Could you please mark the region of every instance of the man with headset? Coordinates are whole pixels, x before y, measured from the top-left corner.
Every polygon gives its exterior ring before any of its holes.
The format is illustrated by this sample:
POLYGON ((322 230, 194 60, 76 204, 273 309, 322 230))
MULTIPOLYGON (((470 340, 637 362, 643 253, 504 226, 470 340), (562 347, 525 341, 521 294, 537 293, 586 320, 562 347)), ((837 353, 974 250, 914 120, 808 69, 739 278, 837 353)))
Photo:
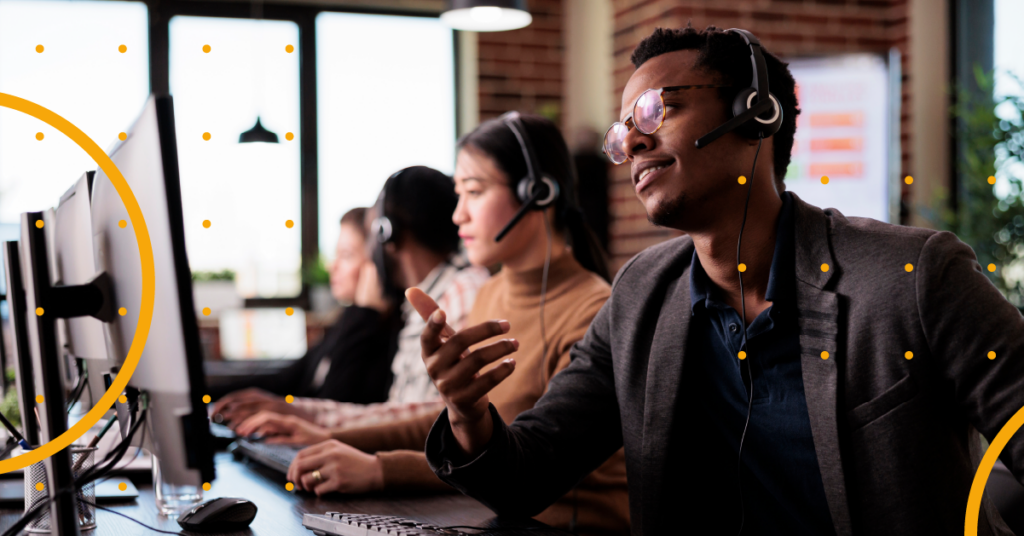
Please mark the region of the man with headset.
MULTIPOLYGON (((792 75, 749 31, 711 28, 699 32, 688 26, 681 30, 657 30, 633 51, 635 70, 623 92, 621 118, 606 134, 605 151, 614 163, 630 162, 634 187, 652 222, 689 233, 641 252, 619 271, 609 300, 573 352, 573 359, 535 406, 507 425, 489 404, 486 393, 515 370, 515 343, 501 340, 466 353, 466 349, 505 331, 497 320, 456 331, 445 327, 445 314, 418 293, 413 304, 429 320, 421 338, 424 362, 446 404, 426 443, 427 459, 439 477, 500 513, 532 515, 556 499, 615 450, 625 445, 633 534, 719 534, 962 534, 969 490, 981 454, 978 430, 991 441, 1024 401, 1024 318, 982 274, 972 250, 950 233, 891 225, 809 205, 783 189, 798 112, 792 75)), ((977 534, 1010 534, 990 501, 983 498, 977 534)), ((1002 459, 1019 481, 1024 475, 1024 438, 1017 436, 1003 450, 1002 459)))

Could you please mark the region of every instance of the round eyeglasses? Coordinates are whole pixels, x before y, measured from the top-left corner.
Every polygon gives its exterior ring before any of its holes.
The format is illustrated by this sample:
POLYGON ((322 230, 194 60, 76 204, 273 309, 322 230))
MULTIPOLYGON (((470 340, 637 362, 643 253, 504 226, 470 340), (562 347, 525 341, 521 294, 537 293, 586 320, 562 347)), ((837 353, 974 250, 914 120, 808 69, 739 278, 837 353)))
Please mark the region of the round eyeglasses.
POLYGON ((643 134, 653 134, 662 126, 666 113, 663 95, 666 92, 678 91, 683 89, 724 88, 733 87, 728 85, 685 85, 681 86, 671 86, 655 89, 648 89, 637 98, 629 115, 622 121, 613 123, 605 133, 603 151, 614 164, 624 163, 627 159, 626 148, 624 143, 630 129, 635 128, 643 134))

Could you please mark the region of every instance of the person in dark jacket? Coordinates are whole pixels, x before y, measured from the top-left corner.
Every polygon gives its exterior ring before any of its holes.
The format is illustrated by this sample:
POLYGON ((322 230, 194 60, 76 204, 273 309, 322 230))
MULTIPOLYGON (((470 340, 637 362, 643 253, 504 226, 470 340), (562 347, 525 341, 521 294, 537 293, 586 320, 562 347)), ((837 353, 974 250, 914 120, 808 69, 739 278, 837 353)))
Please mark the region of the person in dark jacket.
POLYGON ((390 307, 382 296, 375 268, 366 247, 367 208, 355 208, 342 217, 334 261, 330 268, 330 284, 333 297, 346 305, 336 321, 326 332, 321 342, 279 374, 248 379, 220 389, 219 393, 227 393, 213 406, 212 413, 228 421, 240 422, 246 417, 264 409, 290 414, 291 405, 285 401, 284 396, 323 398, 344 402, 366 404, 386 401, 392 380, 391 362, 397 350, 398 335, 403 325, 397 307, 390 307))
POLYGON ((741 30, 655 30, 632 54, 636 69, 623 89, 620 119, 607 133, 605 151, 616 162, 629 164, 635 193, 652 222, 688 233, 642 251, 619 270, 610 297, 571 352, 571 363, 553 378, 537 404, 506 425, 486 394, 516 370, 516 345, 507 340, 479 344, 508 332, 508 324, 492 320, 460 330, 445 329, 444 313, 425 301, 416 309, 430 320, 421 338, 424 363, 446 405, 427 437, 425 455, 435 475, 503 515, 532 515, 553 502, 616 450, 625 448, 632 534, 817 535, 952 536, 967 533, 1010 535, 990 497, 972 489, 975 474, 990 470, 997 452, 1016 481, 1024 480, 1024 433, 1000 433, 1024 413, 1024 317, 991 283, 970 247, 948 232, 894 225, 812 206, 784 188, 798 111, 794 80, 785 64, 761 48, 756 36, 741 30), (992 442, 983 463, 979 432, 992 442))

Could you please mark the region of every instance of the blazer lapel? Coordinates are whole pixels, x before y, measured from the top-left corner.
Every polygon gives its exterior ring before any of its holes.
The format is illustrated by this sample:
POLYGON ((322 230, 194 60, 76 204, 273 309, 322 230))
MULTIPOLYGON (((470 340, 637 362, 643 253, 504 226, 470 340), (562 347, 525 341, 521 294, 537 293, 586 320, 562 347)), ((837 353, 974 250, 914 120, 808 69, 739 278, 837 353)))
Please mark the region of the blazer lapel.
POLYGON ((650 349, 647 373, 643 418, 641 503, 643 516, 641 523, 647 527, 646 533, 656 530, 663 513, 658 510, 659 502, 657 498, 665 483, 664 469, 667 463, 668 452, 680 386, 682 380, 683 360, 691 317, 690 304, 690 269, 688 265, 693 249, 692 243, 681 251, 676 260, 687 263, 681 274, 667 286, 650 349))
POLYGON ((827 213, 804 202, 792 193, 795 202, 796 266, 796 292, 802 374, 806 401, 815 450, 823 482, 825 494, 837 536, 850 536, 852 532, 838 432, 838 363, 846 357, 837 352, 839 304, 837 294, 824 288, 838 271, 829 243, 827 213), (827 270, 822 269, 822 264, 828 264, 827 270), (829 352, 824 359, 822 352, 829 352))

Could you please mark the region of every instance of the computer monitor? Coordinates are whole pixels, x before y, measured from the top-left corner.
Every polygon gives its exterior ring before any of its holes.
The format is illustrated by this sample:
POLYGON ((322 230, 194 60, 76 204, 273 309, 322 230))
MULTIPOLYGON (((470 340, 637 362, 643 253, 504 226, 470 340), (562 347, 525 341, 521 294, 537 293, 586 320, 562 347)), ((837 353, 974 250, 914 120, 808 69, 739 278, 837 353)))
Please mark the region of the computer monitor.
MULTIPOLYGON (((151 96, 125 139, 114 146, 109 155, 124 177, 141 209, 151 240, 155 274, 155 299, 151 325, 146 345, 128 385, 148 393, 150 404, 145 447, 158 457, 163 481, 175 485, 199 485, 214 479, 213 453, 206 408, 202 400, 206 390, 198 328, 194 307, 190 268, 186 253, 172 101, 169 96, 151 96)), ((91 202, 91 215, 96 271, 108 274, 112 281, 115 309, 125 308, 126 315, 114 314, 112 322, 105 324, 109 355, 116 364, 123 363, 133 339, 142 299, 142 279, 139 247, 125 206, 110 180, 100 169, 94 177, 91 202)))
MULTIPOLYGON (((92 281, 97 274, 92 237, 91 204, 91 190, 95 172, 89 171, 82 175, 60 198, 54 217, 51 263, 54 283, 58 285, 83 285, 92 281)), ((68 373, 76 373, 75 360, 81 359, 85 360, 87 386, 85 392, 89 395, 82 404, 86 410, 94 405, 107 389, 103 374, 112 372, 113 364, 108 355, 104 324, 101 320, 91 317, 58 319, 58 334, 64 357, 63 361, 68 373)), ((77 375, 69 374, 77 385, 77 375)))

